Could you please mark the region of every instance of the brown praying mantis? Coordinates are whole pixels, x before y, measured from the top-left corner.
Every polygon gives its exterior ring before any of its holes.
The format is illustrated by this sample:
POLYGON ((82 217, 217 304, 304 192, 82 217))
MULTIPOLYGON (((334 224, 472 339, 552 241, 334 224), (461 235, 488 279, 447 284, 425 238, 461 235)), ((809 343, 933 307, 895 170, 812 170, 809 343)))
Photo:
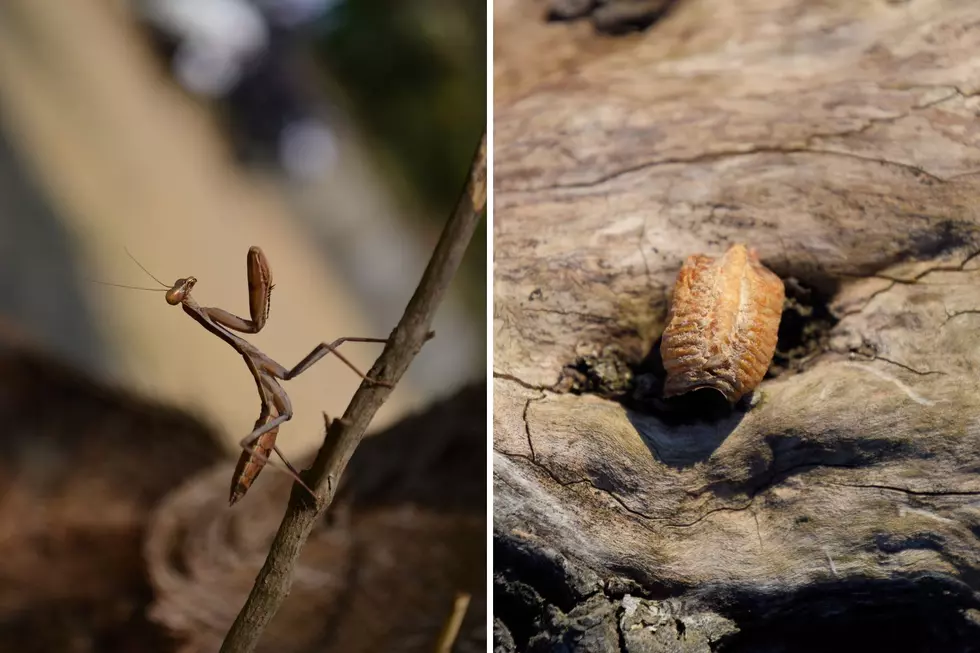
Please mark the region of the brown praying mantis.
POLYGON ((155 277, 127 251, 127 255, 148 275, 161 285, 161 289, 109 284, 105 285, 145 290, 166 291, 166 302, 172 306, 181 305, 185 312, 208 331, 227 343, 241 355, 255 381, 261 404, 260 413, 252 431, 239 443, 243 450, 232 477, 229 501, 232 506, 244 496, 274 451, 284 463, 290 475, 311 494, 315 496, 277 446, 275 441, 281 424, 293 416, 291 402, 278 380, 292 380, 329 353, 333 354, 363 379, 371 383, 392 387, 390 383, 369 378, 336 349, 345 342, 387 343, 386 338, 342 337, 330 343, 322 342, 292 368, 288 369, 264 354, 257 348, 231 331, 250 334, 259 333, 268 319, 273 285, 269 264, 262 250, 254 245, 249 249, 246 260, 250 319, 242 318, 220 308, 200 306, 190 294, 198 280, 193 276, 177 279, 172 286, 168 286, 155 277))

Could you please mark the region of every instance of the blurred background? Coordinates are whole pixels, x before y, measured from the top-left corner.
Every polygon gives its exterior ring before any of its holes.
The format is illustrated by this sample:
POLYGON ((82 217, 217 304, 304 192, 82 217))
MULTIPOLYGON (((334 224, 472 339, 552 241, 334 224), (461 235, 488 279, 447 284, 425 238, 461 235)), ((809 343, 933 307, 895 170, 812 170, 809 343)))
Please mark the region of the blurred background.
MULTIPOLYGON (((486 119, 486 4, 472 0, 77 0, 71 2, 5 1, 0 11, 0 342, 38 348, 98 379, 191 412, 223 435, 230 452, 251 428, 259 410, 253 382, 238 355, 158 294, 103 286, 90 280, 150 287, 156 284, 127 257, 124 247, 164 283, 194 274, 196 301, 248 316, 245 259, 249 245, 260 245, 268 256, 275 284, 267 327, 249 340, 278 362, 291 367, 319 343, 343 336, 386 336, 399 318, 458 194, 486 119)), ((486 230, 481 228, 460 275, 436 320, 437 338, 427 345, 374 424, 375 430, 485 374, 486 230)), ((329 356, 286 386, 296 415, 280 432, 279 445, 292 457, 311 450, 322 438, 322 412, 341 414, 360 380, 329 356)), ((380 351, 377 345, 347 344, 345 354, 366 370, 380 351)))

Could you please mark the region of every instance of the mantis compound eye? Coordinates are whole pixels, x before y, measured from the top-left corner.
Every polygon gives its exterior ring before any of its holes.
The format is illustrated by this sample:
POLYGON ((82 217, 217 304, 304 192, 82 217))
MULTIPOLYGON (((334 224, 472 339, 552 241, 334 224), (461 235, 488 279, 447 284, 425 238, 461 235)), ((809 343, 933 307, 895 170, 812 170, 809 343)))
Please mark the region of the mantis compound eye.
POLYGON ((171 305, 176 305, 182 303, 197 281, 193 276, 185 279, 179 279, 175 282, 173 287, 166 293, 166 301, 171 305))
POLYGON ((168 304, 173 305, 177 305, 183 300, 184 292, 182 288, 176 286, 167 292, 165 297, 168 304))

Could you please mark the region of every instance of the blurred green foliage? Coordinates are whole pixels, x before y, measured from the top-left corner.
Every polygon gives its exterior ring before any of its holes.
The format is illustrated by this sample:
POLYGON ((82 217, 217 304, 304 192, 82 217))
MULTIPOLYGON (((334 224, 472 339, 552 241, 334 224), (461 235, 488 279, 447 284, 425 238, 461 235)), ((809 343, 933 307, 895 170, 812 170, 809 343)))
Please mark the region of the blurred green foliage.
MULTIPOLYGON (((486 122, 486 46, 487 24, 486 3, 474 0, 348 0, 334 9, 326 20, 328 26, 315 41, 316 58, 345 89, 355 118, 373 141, 383 166, 395 167, 395 176, 409 181, 427 217, 439 226, 447 217, 459 195, 470 162, 486 122)), ((469 309, 478 316, 486 316, 486 227, 478 230, 463 265, 462 280, 469 309)))

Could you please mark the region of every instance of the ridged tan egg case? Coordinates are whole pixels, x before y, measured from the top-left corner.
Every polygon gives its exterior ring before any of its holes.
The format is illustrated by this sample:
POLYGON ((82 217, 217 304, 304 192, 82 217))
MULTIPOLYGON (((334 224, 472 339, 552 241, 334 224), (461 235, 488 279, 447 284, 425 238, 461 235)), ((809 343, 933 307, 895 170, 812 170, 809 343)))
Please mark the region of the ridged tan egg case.
POLYGON ((661 354, 667 375, 664 390, 665 399, 702 388, 712 388, 721 392, 732 405, 761 382, 774 355, 785 293, 782 280, 761 264, 755 251, 736 243, 720 259, 699 254, 688 257, 678 275, 661 345, 661 354))

